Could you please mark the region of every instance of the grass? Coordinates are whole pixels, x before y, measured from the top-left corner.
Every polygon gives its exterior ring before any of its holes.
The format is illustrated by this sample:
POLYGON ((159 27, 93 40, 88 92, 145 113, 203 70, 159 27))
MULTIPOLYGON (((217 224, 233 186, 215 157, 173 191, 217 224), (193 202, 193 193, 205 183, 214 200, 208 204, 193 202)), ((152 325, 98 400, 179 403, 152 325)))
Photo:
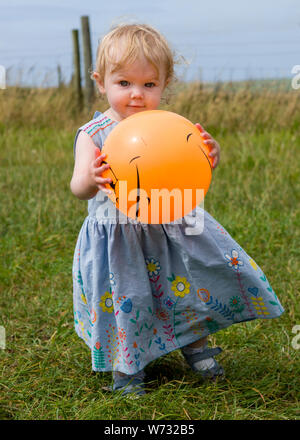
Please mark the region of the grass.
POLYGON ((104 389, 111 384, 111 375, 91 372, 90 351, 74 332, 73 323, 71 267, 75 242, 86 212, 86 203, 76 199, 68 189, 73 165, 72 144, 76 128, 91 116, 68 109, 67 92, 28 90, 8 90, 6 103, 0 101, 1 230, 0 258, 1 306, 0 324, 6 328, 6 350, 0 350, 0 419, 29 420, 61 419, 156 420, 223 419, 299 419, 300 351, 292 347, 292 326, 300 324, 299 289, 299 138, 297 131, 300 113, 292 111, 300 104, 295 97, 296 93, 250 92, 245 88, 237 91, 189 89, 187 85, 166 107, 202 123, 220 143, 222 150, 221 163, 215 172, 205 207, 255 259, 265 272, 286 311, 278 320, 254 321, 232 326, 213 335, 209 340, 223 348, 223 352, 218 358, 226 370, 226 379, 213 384, 199 382, 196 376, 187 370, 178 350, 147 366, 150 393, 138 401, 121 399, 104 389), (56 103, 56 112, 51 111, 51 102, 56 103))

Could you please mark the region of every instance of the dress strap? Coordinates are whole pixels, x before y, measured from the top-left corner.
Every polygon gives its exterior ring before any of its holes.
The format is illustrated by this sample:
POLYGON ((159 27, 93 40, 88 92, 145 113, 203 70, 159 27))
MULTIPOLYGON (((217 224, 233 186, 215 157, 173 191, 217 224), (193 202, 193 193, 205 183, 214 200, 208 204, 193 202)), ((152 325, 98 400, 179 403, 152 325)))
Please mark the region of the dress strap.
POLYGON ((97 148, 101 149, 103 145, 103 140, 105 139, 109 132, 117 122, 112 120, 100 112, 96 112, 93 119, 82 126, 78 129, 75 136, 74 145, 74 158, 75 156, 77 139, 80 131, 84 131, 90 136, 94 143, 97 148))

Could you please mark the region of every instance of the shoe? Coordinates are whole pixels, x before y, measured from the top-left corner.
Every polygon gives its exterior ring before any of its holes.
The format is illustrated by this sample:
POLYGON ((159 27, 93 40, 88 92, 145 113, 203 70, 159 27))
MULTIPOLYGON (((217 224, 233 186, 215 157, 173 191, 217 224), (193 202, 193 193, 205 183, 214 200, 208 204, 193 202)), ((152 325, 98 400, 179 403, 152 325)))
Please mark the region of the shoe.
POLYGON ((188 364, 192 369, 194 371, 202 376, 202 378, 215 380, 217 377, 224 376, 224 370, 220 364, 214 359, 214 355, 215 356, 222 352, 222 350, 220 347, 212 348, 208 348, 206 343, 205 346, 200 350, 193 353, 189 353, 186 349, 189 347, 182 347, 181 351, 185 359, 188 364), (201 369, 195 365, 200 361, 207 360, 205 359, 211 359, 211 367, 201 369))
POLYGON ((114 383, 111 391, 121 391, 121 396, 137 397, 146 394, 145 387, 143 379, 144 377, 138 374, 136 375, 129 375, 114 377, 114 383))

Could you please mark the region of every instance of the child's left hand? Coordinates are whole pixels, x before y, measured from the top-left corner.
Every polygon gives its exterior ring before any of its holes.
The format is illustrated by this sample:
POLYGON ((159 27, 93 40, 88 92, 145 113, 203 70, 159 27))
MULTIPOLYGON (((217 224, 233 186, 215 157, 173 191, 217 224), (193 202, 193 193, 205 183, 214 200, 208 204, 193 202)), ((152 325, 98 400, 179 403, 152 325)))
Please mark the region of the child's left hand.
POLYGON ((204 128, 198 123, 195 124, 199 130, 204 143, 210 148, 210 151, 209 156, 213 158, 213 168, 216 168, 220 160, 220 147, 217 141, 214 140, 208 132, 206 132, 204 128))

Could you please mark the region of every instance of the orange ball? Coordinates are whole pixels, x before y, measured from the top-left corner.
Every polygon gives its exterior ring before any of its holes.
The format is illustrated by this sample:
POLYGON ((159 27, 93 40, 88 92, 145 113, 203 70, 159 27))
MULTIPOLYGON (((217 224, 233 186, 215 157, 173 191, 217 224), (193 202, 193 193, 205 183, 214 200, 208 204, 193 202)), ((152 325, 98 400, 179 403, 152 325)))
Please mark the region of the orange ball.
POLYGON ((101 151, 106 154, 106 161, 111 167, 103 173, 103 177, 110 177, 113 182, 106 187, 113 189, 113 193, 109 196, 119 210, 128 217, 143 223, 168 223, 180 219, 201 203, 210 185, 212 174, 212 161, 209 155, 209 149, 204 143, 197 127, 187 119, 175 113, 161 110, 152 110, 137 113, 121 121, 109 134, 101 151))

